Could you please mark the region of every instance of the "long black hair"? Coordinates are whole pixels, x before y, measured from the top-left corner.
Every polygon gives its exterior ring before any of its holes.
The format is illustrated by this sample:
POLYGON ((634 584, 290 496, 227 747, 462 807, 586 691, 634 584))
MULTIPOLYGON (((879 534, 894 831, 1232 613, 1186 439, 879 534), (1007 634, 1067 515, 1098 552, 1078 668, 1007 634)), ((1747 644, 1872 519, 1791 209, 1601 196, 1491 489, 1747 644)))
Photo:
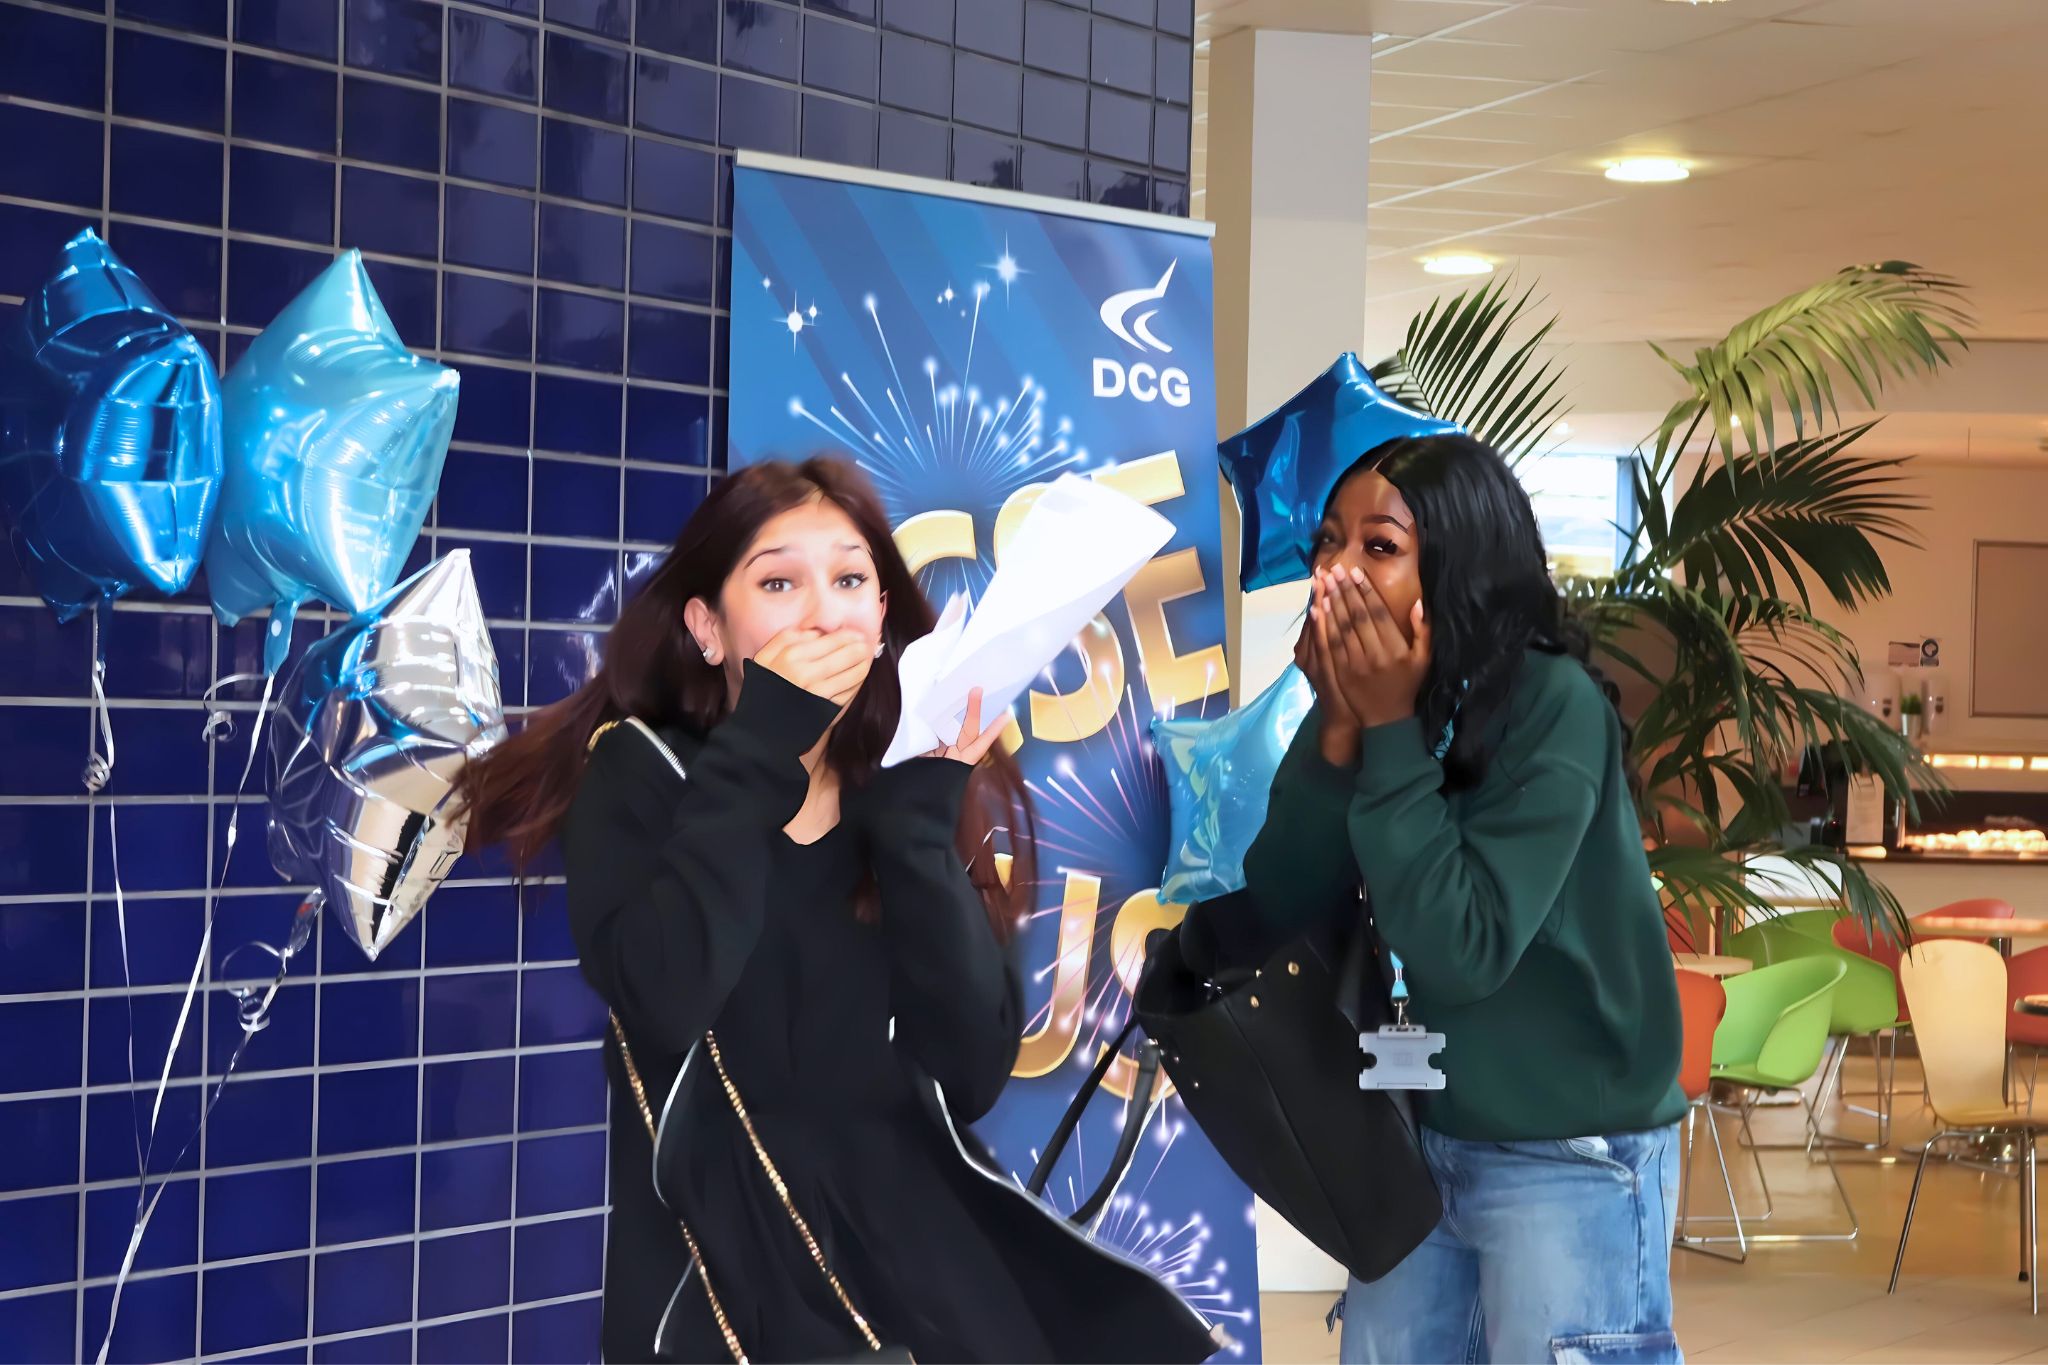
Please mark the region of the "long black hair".
POLYGON ((1378 472, 1400 493, 1417 520, 1421 549, 1419 571, 1423 607, 1431 624, 1433 656, 1417 702, 1426 735, 1435 737, 1452 724, 1453 740, 1444 760, 1447 790, 1469 789, 1482 781, 1499 738, 1495 721, 1513 693, 1528 649, 1572 657, 1584 664, 1610 702, 1618 702, 1618 691, 1589 663, 1589 640, 1563 618, 1561 597, 1550 575, 1540 528, 1528 495, 1496 449, 1461 433, 1392 439, 1366 453, 1340 478, 1330 497, 1361 472, 1378 472))

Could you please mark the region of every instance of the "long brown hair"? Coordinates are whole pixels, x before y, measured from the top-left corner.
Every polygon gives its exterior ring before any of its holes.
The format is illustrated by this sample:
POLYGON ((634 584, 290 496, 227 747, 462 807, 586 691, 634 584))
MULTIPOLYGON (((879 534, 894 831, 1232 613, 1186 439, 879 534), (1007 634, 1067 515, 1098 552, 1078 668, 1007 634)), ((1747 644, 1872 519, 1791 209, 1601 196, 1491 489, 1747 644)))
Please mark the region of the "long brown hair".
MULTIPOLYGON (((725 582, 769 519, 819 498, 842 510, 864 538, 886 598, 882 636, 886 651, 832 732, 825 757, 849 788, 871 780, 895 731, 902 703, 893 658, 934 626, 936 617, 894 541, 884 510, 869 480, 849 461, 818 456, 799 464, 769 461, 722 478, 685 524, 656 572, 625 605, 606 642, 604 666, 574 694, 528 717, 523 727, 463 770, 456 791, 468 814, 467 848, 502 844, 523 874, 560 831, 584 774, 589 738, 601 725, 633 715, 658 729, 677 724, 707 734, 729 707, 724 670, 706 661, 684 624, 684 607, 695 597, 716 605, 725 582)), ((1029 796, 1015 760, 999 746, 978 767, 971 781, 955 842, 999 938, 1006 940, 1029 906, 1036 879, 1034 818, 1029 796), (1007 885, 997 872, 997 855, 1006 851, 1012 859, 1007 885), (997 848, 998 831, 1007 835, 1007 849, 997 848)))

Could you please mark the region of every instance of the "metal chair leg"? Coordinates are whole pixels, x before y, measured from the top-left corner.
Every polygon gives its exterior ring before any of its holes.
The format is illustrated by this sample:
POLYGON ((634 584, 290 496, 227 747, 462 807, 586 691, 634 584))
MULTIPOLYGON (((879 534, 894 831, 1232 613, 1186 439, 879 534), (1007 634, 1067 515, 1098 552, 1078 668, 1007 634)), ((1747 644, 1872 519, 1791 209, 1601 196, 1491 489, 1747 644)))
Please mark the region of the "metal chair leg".
POLYGON ((1688 1113, 1684 1181, 1681 1203, 1679 1231, 1675 1244, 1681 1249, 1737 1263, 1746 1261, 1749 1240, 1743 1225, 1713 1107, 1696 1103, 1688 1113), (1689 1213, 1692 1177, 1692 1159, 1696 1144, 1696 1120, 1703 1110, 1731 1212, 1727 1218, 1702 1216, 1696 1219, 1689 1213), (1692 1221, 1707 1222, 1731 1222, 1735 1228, 1733 1237, 1700 1235, 1686 1231, 1692 1221), (1731 1242, 1738 1248, 1733 1254, 1712 1249, 1731 1242))
POLYGON ((2027 1146, 2026 1160, 2027 1170, 2027 1223, 2029 1230, 2028 1266, 2030 1274, 2033 1315, 2038 1316, 2040 1311, 2039 1240, 2038 1167, 2038 1151, 2035 1133, 2030 1130, 2024 1135, 2027 1146))
POLYGON ((1936 1143, 1950 1134, 1945 1131, 1935 1135, 1922 1147, 1901 1230, 1900 1237, 1887 1293, 1895 1295, 1900 1280, 1906 1248, 1929 1158, 1936 1143))

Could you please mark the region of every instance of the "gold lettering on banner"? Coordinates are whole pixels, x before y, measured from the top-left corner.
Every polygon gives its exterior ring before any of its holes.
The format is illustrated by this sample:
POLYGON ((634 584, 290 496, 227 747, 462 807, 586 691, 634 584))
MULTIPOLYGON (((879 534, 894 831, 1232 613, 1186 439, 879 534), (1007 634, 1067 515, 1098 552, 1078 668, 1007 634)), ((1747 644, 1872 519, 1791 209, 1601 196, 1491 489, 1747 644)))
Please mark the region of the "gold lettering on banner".
POLYGON ((1090 958, 1100 894, 1100 877, 1068 870, 1059 915, 1058 944, 1052 969, 1052 983, 1045 1025, 1023 1038, 1012 1076, 1029 1078, 1047 1075, 1059 1068, 1071 1054, 1081 1028, 1086 1001, 1090 958))
MULTIPOLYGON (((1146 940, 1154 930, 1176 928, 1189 908, 1184 904, 1160 901, 1155 887, 1128 897, 1118 910, 1111 927, 1111 965, 1128 999, 1134 1001, 1145 960, 1146 940)), ((1137 1067, 1127 1053, 1113 1062, 1104 1079, 1104 1089, 1119 1099, 1129 1100, 1134 1090, 1137 1067)), ((1173 1093, 1173 1085, 1162 1071, 1154 1097, 1155 1101, 1173 1093)))

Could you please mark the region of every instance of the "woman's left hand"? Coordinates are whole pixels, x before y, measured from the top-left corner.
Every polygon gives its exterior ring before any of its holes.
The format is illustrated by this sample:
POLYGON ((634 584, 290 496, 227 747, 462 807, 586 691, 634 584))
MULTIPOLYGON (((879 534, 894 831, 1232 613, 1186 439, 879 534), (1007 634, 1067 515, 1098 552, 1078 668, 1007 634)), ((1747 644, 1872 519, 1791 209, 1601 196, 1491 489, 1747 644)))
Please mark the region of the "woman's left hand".
POLYGON ((955 742, 931 751, 926 757, 947 758, 973 767, 984 758, 1008 725, 1010 717, 1006 711, 984 730, 981 726, 980 719, 983 691, 977 687, 970 692, 961 730, 955 742))
POLYGON ((1411 636, 1406 636, 1369 578, 1360 571, 1332 571, 1318 576, 1319 607, 1328 614, 1332 681, 1363 728, 1373 728, 1414 717, 1417 699, 1431 661, 1431 632, 1419 600, 1411 612, 1411 636))

